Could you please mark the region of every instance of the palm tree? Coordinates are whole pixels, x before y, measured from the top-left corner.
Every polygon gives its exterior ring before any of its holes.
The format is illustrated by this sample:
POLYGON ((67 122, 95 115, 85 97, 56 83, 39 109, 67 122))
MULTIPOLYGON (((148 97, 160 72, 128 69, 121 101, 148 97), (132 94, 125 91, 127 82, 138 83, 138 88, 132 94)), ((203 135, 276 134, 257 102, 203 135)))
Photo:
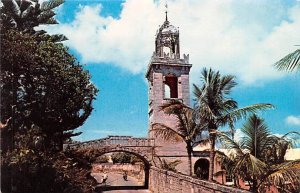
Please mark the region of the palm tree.
MULTIPOLYGON (((297 190, 300 186, 300 160, 286 163, 272 164, 265 155, 268 154, 268 149, 274 147, 273 144, 278 142, 278 137, 271 135, 266 126, 263 119, 259 118, 254 113, 243 126, 241 130, 244 135, 238 143, 225 134, 219 133, 220 137, 226 148, 234 150, 233 157, 226 157, 232 161, 227 161, 230 165, 228 171, 230 175, 241 177, 244 181, 248 180, 250 185, 250 190, 257 193, 259 189, 264 192, 267 186, 274 185, 281 190, 285 185, 284 182, 291 182, 290 187, 285 187, 291 190, 297 190)), ((285 136, 295 132, 290 132, 283 136, 285 136)))
POLYGON ((204 123, 206 123, 207 129, 209 131, 210 143, 210 150, 209 181, 213 181, 214 164, 215 150, 215 143, 217 131, 220 127, 229 124, 230 128, 233 129, 233 123, 241 118, 246 117, 248 113, 254 113, 259 110, 262 110, 274 107, 270 104, 255 104, 247 107, 239 108, 236 101, 228 97, 233 87, 237 84, 234 80, 234 76, 229 75, 221 76, 219 72, 215 72, 211 69, 207 70, 205 67, 202 72, 202 77, 201 79, 202 83, 201 88, 194 84, 194 93, 196 97, 196 105, 195 109, 196 113, 196 119, 200 120, 204 123))
POLYGON ((169 141, 171 140, 185 142, 188 156, 188 161, 189 175, 192 175, 192 167, 191 158, 193 147, 201 143, 204 144, 209 141, 207 139, 203 139, 200 137, 204 127, 200 127, 200 124, 196 124, 193 119, 194 113, 193 109, 185 105, 181 102, 177 100, 171 100, 164 104, 160 108, 165 114, 174 116, 177 120, 176 128, 172 128, 164 124, 160 123, 154 123, 150 132, 154 132, 155 136, 160 136, 164 140, 169 141))
POLYGON ((2 0, 3 5, 0 9, 1 14, 0 25, 1 29, 17 29, 18 31, 22 31, 29 32, 38 36, 46 36, 55 42, 67 40, 67 39, 63 34, 58 34, 50 36, 45 34, 46 32, 42 30, 37 31, 33 28, 40 25, 59 24, 54 17, 56 15, 53 10, 65 2, 65 0, 51 0, 43 1, 40 5, 38 0, 2 0))
POLYGON ((300 68, 300 49, 298 49, 292 53, 289 54, 277 62, 275 63, 275 67, 280 70, 284 70, 289 71, 298 70, 299 72, 300 68))
POLYGON ((268 146, 264 156, 265 156, 264 161, 268 163, 269 164, 279 164, 284 162, 284 157, 286 153, 288 148, 293 148, 296 143, 296 141, 300 135, 300 133, 295 131, 291 131, 282 136, 274 136, 273 134, 273 138, 274 144, 273 142, 272 146, 268 146))

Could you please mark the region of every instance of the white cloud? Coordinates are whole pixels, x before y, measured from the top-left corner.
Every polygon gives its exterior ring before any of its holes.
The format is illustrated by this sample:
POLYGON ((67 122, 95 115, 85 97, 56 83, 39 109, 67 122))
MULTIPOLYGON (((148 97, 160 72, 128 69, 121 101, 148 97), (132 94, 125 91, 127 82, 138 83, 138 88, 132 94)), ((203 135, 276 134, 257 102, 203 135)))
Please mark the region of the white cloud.
MULTIPOLYGON (((288 7, 284 1, 245 1, 241 2, 229 0, 225 1, 211 0, 196 1, 192 0, 175 0, 169 2, 169 19, 172 24, 180 27, 181 54, 190 53, 190 61, 193 65, 192 74, 192 82, 199 82, 199 73, 204 66, 220 70, 224 74, 230 73, 235 75, 245 83, 251 83, 274 79, 283 76, 271 65, 296 48, 292 46, 300 42, 300 36, 296 33, 300 31, 300 6, 288 7)), ((119 19, 101 16, 101 5, 93 6, 82 6, 76 14, 75 20, 70 23, 61 24, 54 27, 47 27, 48 31, 55 33, 63 33, 70 39, 66 44, 81 54, 84 63, 112 63, 134 73, 144 73, 154 49, 155 32, 164 20, 164 2, 160 4, 156 1, 150 0, 129 0, 123 3, 123 7, 119 19)))
POLYGON ((296 126, 300 126, 300 116, 295 116, 292 115, 288 116, 285 120, 287 124, 296 126))
POLYGON ((241 129, 236 129, 235 132, 234 137, 234 141, 238 141, 237 142, 241 140, 242 140, 242 139, 244 136, 243 131, 242 133, 241 129))

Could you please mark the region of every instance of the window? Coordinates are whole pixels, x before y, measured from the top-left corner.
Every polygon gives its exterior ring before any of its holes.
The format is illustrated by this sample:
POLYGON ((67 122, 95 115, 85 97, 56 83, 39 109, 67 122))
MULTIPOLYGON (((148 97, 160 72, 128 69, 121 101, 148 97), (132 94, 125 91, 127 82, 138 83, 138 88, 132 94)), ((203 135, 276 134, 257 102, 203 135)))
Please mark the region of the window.
POLYGON ((167 55, 166 56, 166 57, 170 57, 171 55, 171 49, 168 47, 163 47, 163 56, 167 55))
POLYGON ((167 98, 178 98, 178 82, 177 77, 176 77, 172 75, 171 76, 167 76, 166 75, 165 80, 164 84, 165 83, 164 87, 165 93, 164 97, 167 98))

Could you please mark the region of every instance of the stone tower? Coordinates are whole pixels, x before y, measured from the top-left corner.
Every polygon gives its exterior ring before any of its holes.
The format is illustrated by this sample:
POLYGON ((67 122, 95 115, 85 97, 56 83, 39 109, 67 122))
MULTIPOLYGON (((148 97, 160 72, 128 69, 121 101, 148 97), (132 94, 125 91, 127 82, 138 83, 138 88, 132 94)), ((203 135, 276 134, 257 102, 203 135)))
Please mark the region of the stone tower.
MULTIPOLYGON (((159 110, 160 106, 172 99, 179 100, 188 106, 190 102, 189 85, 189 71, 192 66, 189 62, 189 55, 183 55, 183 58, 180 58, 180 51, 179 30, 168 22, 167 11, 166 14, 166 18, 162 26, 157 31, 155 42, 155 50, 147 69, 146 76, 148 80, 148 91, 149 99, 148 103, 149 107, 148 113, 149 117, 149 131, 153 123, 162 123, 174 129, 176 124, 176 119, 173 117, 165 114, 159 110)), ((186 145, 183 143, 175 143, 163 141, 162 139, 156 138, 155 144, 159 147, 155 151, 160 157, 170 161, 177 159, 180 159, 185 162, 187 154, 186 151, 186 145)), ((186 172, 185 164, 181 164, 181 171, 186 172)), ((150 131, 149 137, 154 137, 150 131)))

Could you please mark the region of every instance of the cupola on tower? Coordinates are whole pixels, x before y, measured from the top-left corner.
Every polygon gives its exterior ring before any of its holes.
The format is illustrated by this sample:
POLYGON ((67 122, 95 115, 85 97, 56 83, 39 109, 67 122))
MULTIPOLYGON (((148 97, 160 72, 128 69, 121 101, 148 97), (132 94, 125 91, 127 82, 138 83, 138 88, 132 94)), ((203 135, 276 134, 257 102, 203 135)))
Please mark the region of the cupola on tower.
MULTIPOLYGON (((146 73, 146 77, 148 81, 148 91, 149 99, 148 103, 149 127, 150 130, 153 123, 162 123, 175 128, 176 121, 172 116, 166 115, 159 109, 161 105, 171 100, 179 100, 188 106, 190 102, 189 85, 189 73, 192 66, 189 62, 189 55, 183 55, 183 58, 180 57, 180 52, 179 29, 169 23, 166 11, 166 17, 164 23, 157 31, 155 41, 155 50, 153 54, 146 73)), ((181 147, 184 144, 173 144, 165 142, 159 139, 156 139, 156 145, 160 146, 158 153, 162 156, 170 156, 170 154, 186 154, 185 146, 181 147), (179 145, 182 152, 178 149, 179 145), (175 149, 175 153, 171 151, 175 149)), ((149 137, 153 137, 151 131, 149 137)))

